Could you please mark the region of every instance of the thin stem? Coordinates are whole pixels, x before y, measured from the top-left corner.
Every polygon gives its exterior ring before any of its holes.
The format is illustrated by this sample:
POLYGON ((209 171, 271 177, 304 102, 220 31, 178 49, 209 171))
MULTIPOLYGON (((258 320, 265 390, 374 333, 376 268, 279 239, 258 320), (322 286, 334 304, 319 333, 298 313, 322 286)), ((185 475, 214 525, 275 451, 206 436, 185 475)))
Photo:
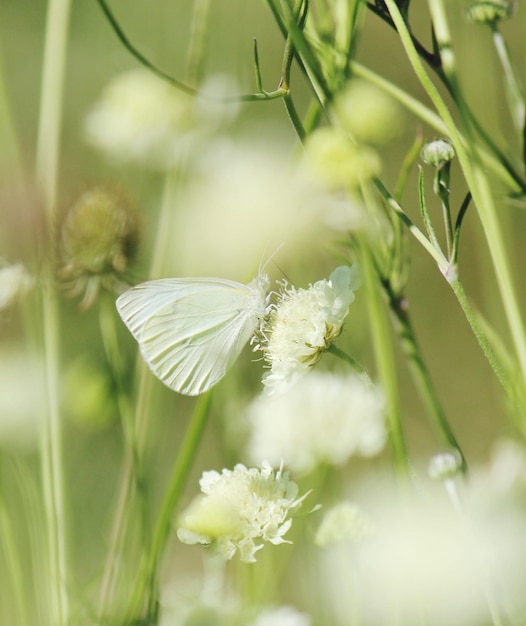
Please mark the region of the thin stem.
MULTIPOLYGON (((68 574, 66 548, 66 528, 64 511, 62 438, 58 388, 59 368, 59 324, 58 304, 53 283, 53 262, 50 257, 46 269, 42 300, 42 316, 47 398, 47 418, 43 427, 42 448, 42 466, 47 523, 51 591, 52 621, 58 626, 64 626, 68 623, 69 603, 67 592, 68 574)), ((63 88, 70 7, 70 0, 50 0, 47 15, 37 147, 36 152, 36 181, 43 200, 47 221, 50 251, 54 250, 52 235, 54 231, 55 221, 63 88)))
MULTIPOLYGON (((523 136, 526 118, 526 111, 524 98, 517 75, 514 69, 506 43, 496 24, 493 24, 491 29, 495 48, 497 52, 503 71, 504 75, 509 107, 516 130, 523 136)), ((524 145, 522 147, 524 152, 524 145)))
POLYGON ((450 446, 457 450, 462 460, 463 470, 467 469, 465 458, 450 426, 422 356, 420 348, 409 315, 407 301, 402 297, 395 295, 388 283, 384 281, 384 287, 394 319, 401 345, 409 364, 412 375, 418 390, 426 406, 437 432, 446 446, 450 446))
POLYGON ((347 353, 339 348, 333 343, 328 347, 327 351, 340 359, 350 365, 352 369, 356 372, 361 375, 366 374, 366 372, 362 365, 347 353))
POLYGON ((493 349, 487 337, 479 323, 478 319, 468 299, 462 284, 458 278, 453 280, 448 281, 452 289, 481 348, 489 363, 501 384, 509 397, 513 399, 514 395, 513 386, 509 379, 505 369, 502 365, 497 355, 493 349))
POLYGON ((237 101, 241 102, 260 101, 267 101, 282 98, 285 92, 279 89, 272 92, 261 92, 250 94, 242 94, 223 97, 219 97, 208 95, 172 76, 157 66, 138 50, 127 36, 105 0, 97 0, 112 28, 123 45, 138 62, 151 71, 157 76, 185 93, 208 100, 220 102, 228 102, 237 101))
POLYGON ((429 253, 436 262, 438 266, 443 273, 447 273, 449 268, 449 264, 447 260, 444 256, 424 234, 412 221, 409 217, 379 179, 375 179, 373 182, 387 204, 402 221, 406 226, 410 232, 423 246, 429 253))
POLYGON ((200 79, 202 75, 202 70, 207 31, 207 20, 210 8, 210 0, 197 0, 194 4, 194 9, 190 37, 190 45, 187 59, 185 75, 187 80, 191 83, 196 84, 200 79))

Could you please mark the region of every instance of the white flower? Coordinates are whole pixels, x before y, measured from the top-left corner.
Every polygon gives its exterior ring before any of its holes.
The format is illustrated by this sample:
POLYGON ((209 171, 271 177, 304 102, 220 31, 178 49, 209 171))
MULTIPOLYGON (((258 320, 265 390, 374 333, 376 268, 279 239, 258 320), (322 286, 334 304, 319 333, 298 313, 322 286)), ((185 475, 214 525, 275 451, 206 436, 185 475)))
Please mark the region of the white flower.
POLYGON ((34 280, 21 263, 10 265, 0 269, 0 310, 7 308, 15 301, 18 295, 27 291, 33 286, 34 280))
POLYGON ((282 392, 271 395, 262 394, 249 407, 248 412, 252 427, 249 449, 250 458, 257 463, 264 457, 274 464, 282 461, 295 472, 308 473, 320 464, 341 465, 354 455, 369 457, 381 451, 387 438, 383 413, 384 403, 383 396, 378 389, 357 375, 339 375, 323 372, 313 372, 290 385, 282 392))
POLYGON ((223 140, 207 145, 206 151, 195 164, 195 169, 178 198, 173 217, 173 258, 171 262, 178 273, 190 275, 215 275, 222 274, 245 282, 248 273, 280 248, 280 264, 285 256, 296 258, 306 246, 305 241, 315 233, 319 236, 322 218, 331 202, 302 170, 291 163, 290 154, 278 140, 273 142, 260 141, 250 144, 223 140))
POLYGON ((292 520, 288 517, 290 512, 301 504, 305 496, 297 498, 297 485, 288 478, 288 473, 283 473, 281 469, 275 472, 269 464, 265 462, 258 468, 248 468, 238 463, 233 470, 224 469, 220 475, 217 471, 204 472, 199 484, 204 495, 195 499, 182 514, 179 520, 178 537, 182 542, 190 544, 200 543, 205 545, 214 544, 219 553, 226 559, 231 559, 238 550, 241 561, 255 562, 255 552, 262 548, 265 541, 275 544, 290 543, 283 538, 291 526, 292 520))
POLYGON ((511 624, 514 620, 508 612, 520 611, 526 560, 525 513, 520 507, 521 493, 505 499, 493 491, 487 481, 483 494, 475 492, 466 484, 464 505, 461 514, 438 484, 430 484, 425 492, 400 494, 395 485, 388 481, 381 485, 366 484, 356 497, 371 523, 371 532, 360 541, 340 542, 325 549, 322 554, 323 567, 320 573, 338 623, 345 623, 350 612, 358 611, 364 626, 389 623, 395 615, 398 624, 426 623, 430 626, 476 626, 491 622, 491 610, 505 611, 511 624))
MULTIPOLYGON (((85 119, 85 131, 88 142, 119 162, 137 162, 161 169, 173 167, 179 159, 200 137, 202 133, 206 136, 220 120, 218 107, 207 107, 193 97, 181 92, 146 69, 140 68, 119 74, 105 88, 102 95, 85 119)), ((226 112, 229 107, 225 104, 221 109, 226 112)))
POLYGON ((311 620, 309 616, 303 613, 301 613, 292 607, 288 606, 284 606, 276 609, 268 609, 263 611, 249 626, 310 626, 311 620))
POLYGON ((325 547, 344 540, 360 541, 373 533, 370 522, 358 506, 348 501, 342 501, 326 511, 322 521, 316 532, 315 539, 315 544, 320 547, 325 547))
POLYGON ((354 299, 354 291, 360 282, 357 267, 340 266, 332 273, 329 280, 323 279, 311 285, 308 289, 297 289, 293 286, 285 288, 281 294, 278 302, 270 317, 269 330, 265 332, 261 348, 270 367, 270 371, 263 380, 269 392, 275 391, 284 385, 293 382, 298 376, 306 373, 311 366, 317 363, 323 353, 340 333, 350 305, 354 299))

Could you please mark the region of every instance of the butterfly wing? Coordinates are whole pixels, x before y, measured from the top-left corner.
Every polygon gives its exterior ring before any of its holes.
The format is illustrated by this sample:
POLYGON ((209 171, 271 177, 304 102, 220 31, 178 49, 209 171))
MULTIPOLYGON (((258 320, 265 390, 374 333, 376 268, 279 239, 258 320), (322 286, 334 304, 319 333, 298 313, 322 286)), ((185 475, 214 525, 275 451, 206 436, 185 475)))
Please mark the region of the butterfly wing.
POLYGON ((257 326, 265 311, 265 294, 254 287, 222 279, 164 279, 141 284, 122 294, 117 301, 118 311, 139 344, 143 356, 152 371, 165 384, 177 392, 189 395, 197 395, 209 389, 220 380, 236 359, 257 326))

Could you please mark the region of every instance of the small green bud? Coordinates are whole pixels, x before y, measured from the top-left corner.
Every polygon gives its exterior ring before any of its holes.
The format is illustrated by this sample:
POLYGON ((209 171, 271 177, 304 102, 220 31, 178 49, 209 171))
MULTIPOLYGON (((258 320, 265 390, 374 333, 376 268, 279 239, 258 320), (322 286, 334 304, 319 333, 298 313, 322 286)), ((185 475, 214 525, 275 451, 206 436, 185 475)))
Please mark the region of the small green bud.
POLYGON ((62 259, 62 266, 59 272, 59 278, 72 282, 72 291, 74 295, 84 291, 83 309, 89 307, 97 294, 100 284, 109 289, 114 289, 120 278, 124 275, 135 256, 137 248, 139 228, 139 221, 137 213, 123 195, 102 187, 98 187, 84 193, 68 211, 62 224, 60 236, 60 251, 62 259))
POLYGON ((444 139, 439 139, 428 143, 423 146, 420 155, 424 163, 425 163, 434 167, 439 167, 451 161, 455 156, 455 152, 453 147, 449 141, 444 139))
POLYGON ((480 0, 472 5, 468 11, 468 17, 472 22, 482 24, 493 24, 503 19, 506 19, 510 17, 515 7, 515 2, 508 0, 480 0))

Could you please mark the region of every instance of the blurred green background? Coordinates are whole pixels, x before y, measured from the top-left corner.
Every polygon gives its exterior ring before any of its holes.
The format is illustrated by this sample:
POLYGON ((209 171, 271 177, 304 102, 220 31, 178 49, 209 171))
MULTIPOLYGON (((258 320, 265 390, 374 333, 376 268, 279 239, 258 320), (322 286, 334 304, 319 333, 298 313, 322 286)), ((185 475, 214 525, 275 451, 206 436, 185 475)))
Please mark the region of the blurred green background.
MULTIPOLYGON (((88 583, 96 578, 110 522, 122 458, 122 436, 110 377, 98 329, 98 307, 81 314, 75 301, 64 299, 61 306, 61 363, 65 412, 66 480, 80 581, 88 583)), ((411 271, 407 293, 418 338, 442 403, 469 462, 486 460, 495 437, 514 433, 514 422, 495 377, 484 358, 451 291, 429 256, 410 239, 411 271)), ((63 213, 85 189, 103 183, 123 188, 143 216, 144 230, 136 276, 145 278, 162 192, 162 176, 142 167, 113 164, 86 144, 81 129, 85 116, 111 77, 138 65, 115 36, 95 0, 73 3, 67 60, 59 182, 59 213, 63 213)), ((35 234, 41 228, 40 205, 34 182, 35 155, 46 4, 43 0, 0 0, 0 69, 3 79, 0 116, 0 260, 33 263, 35 234)), ((255 90, 252 53, 254 36, 258 41, 264 87, 274 90, 279 79, 283 40, 264 1, 231 0, 212 4, 206 43, 206 72, 233 75, 243 93, 255 90)), ((465 23, 465 3, 451 0, 448 5, 460 75, 467 97, 488 132, 516 163, 519 158, 518 142, 505 107, 501 75, 491 43, 489 30, 465 23)), ((162 0, 115 0, 111 5, 129 37, 145 55, 174 76, 183 76, 193 3, 162 0)), ((219 388, 206 438, 194 468, 195 482, 189 484, 189 496, 197 491, 197 479, 204 469, 227 467, 239 460, 233 439, 242 429, 242 405, 259 386, 260 364, 246 362, 233 370, 219 388)), ((155 486, 154 502, 159 498, 177 452, 177 447, 193 400, 177 396, 155 381, 149 420, 148 474, 155 486)), ((475 211, 470 207, 461 237, 460 272, 471 300, 509 344, 509 339, 485 240, 475 211)), ((374 15, 368 14, 358 50, 358 60, 427 103, 426 97, 416 81, 396 35, 374 15)), ((400 393, 410 452, 417 465, 439 450, 439 443, 426 417, 402 356, 398 354, 400 393)), ((293 151, 296 139, 282 103, 278 101, 246 104, 229 133, 251 143, 270 135, 280 137, 293 151)), ((526 248, 526 205, 512 204, 497 190, 517 287, 524 303, 526 248)), ((369 336, 365 298, 357 294, 340 343, 376 376, 369 336)), ((283 270, 296 286, 303 286, 328 275, 337 262, 331 257, 326 241, 319 241, 283 270)), ((501 26, 520 77, 526 77, 525 11, 520 2, 513 19, 501 26)), ((420 124, 411 117, 401 138, 382 152, 382 180, 392 188, 401 162, 420 124)), ((1 312, 0 331, 2 358, 29 339, 18 311, 1 312)), ((21 506, 12 477, 13 450, 2 454, 3 488, 12 507, 21 506)), ((414 31, 429 46, 429 20, 425 2, 414 0, 412 10, 414 31)), ((302 76, 295 70, 291 87, 301 113, 306 111, 310 95, 302 76)), ((419 219, 414 171, 402 206, 418 223, 419 219)), ((455 166, 452 171, 453 207, 458 207, 467 189, 455 166)), ((122 325, 119 334, 131 364, 135 358, 135 345, 122 325)), ((37 453, 23 452, 26 467, 38 468, 37 453)), ((426 139, 434 139, 435 132, 424 127, 426 139)), ((21 378, 19 392, 23 395, 27 381, 21 378)))

